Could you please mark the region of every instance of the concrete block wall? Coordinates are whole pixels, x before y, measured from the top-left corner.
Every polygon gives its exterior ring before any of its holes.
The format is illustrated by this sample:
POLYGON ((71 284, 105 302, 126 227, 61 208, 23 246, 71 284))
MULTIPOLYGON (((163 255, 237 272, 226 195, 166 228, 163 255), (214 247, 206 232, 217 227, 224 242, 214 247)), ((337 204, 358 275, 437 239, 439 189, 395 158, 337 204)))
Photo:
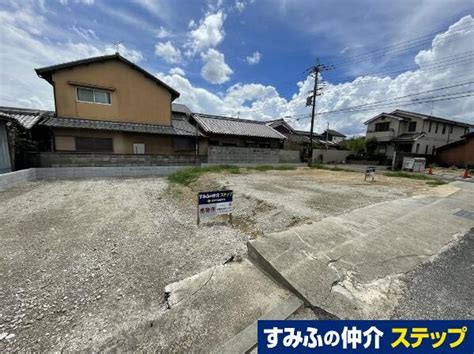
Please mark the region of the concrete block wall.
POLYGON ((353 153, 351 151, 343 150, 338 150, 314 149, 313 152, 313 163, 340 163, 345 162, 348 156, 353 153))
POLYGON ((36 180, 36 169, 32 168, 31 169, 27 169, 8 173, 0 174, 0 191, 5 190, 20 184, 27 182, 36 180))
POLYGON ((244 163, 259 163, 263 164, 268 163, 279 163, 279 153, 280 149, 251 148, 245 147, 236 147, 214 146, 209 146, 208 151, 208 163, 219 163, 223 164, 244 163))
POLYGON ((134 177, 157 176, 165 176, 178 170, 190 167, 191 166, 132 166, 130 167, 63 167, 41 168, 36 168, 36 175, 37 179, 66 178, 82 178, 105 177, 134 177))
POLYGON ((279 150, 279 162, 284 163, 297 163, 301 162, 300 151, 298 150, 279 150))
POLYGON ((141 166, 165 166, 198 165, 202 162, 205 162, 205 157, 192 155, 155 155, 111 154, 79 153, 43 152, 39 154, 38 167, 118 167, 141 166))

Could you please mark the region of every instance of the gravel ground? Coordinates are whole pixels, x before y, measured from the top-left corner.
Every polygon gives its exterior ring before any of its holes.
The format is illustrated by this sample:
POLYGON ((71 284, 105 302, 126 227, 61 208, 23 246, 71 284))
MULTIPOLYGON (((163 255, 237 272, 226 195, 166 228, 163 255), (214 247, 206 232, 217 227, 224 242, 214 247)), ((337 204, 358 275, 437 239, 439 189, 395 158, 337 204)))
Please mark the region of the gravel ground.
POLYGON ((167 310, 164 298, 164 288, 167 284, 181 280, 225 261, 232 255, 246 254, 246 241, 263 233, 272 232, 381 201, 422 193, 432 193, 435 189, 425 186, 424 182, 381 177, 374 183, 364 183, 362 174, 300 169, 296 171, 275 171, 234 175, 206 175, 189 187, 170 187, 164 178, 69 180, 44 181, 29 183, 0 193, 1 248, 0 253, 0 351, 39 350, 85 350, 93 343, 106 341, 120 332, 154 319, 167 310), (235 190, 235 210, 233 227, 224 217, 206 220, 198 228, 195 218, 196 191, 216 188, 225 185, 235 190))
POLYGON ((104 180, 38 182, 25 185, 0 194, 0 219, 2 242, 0 257, 1 306, 0 331, 16 337, 0 341, 0 350, 45 350, 78 349, 90 342, 103 339, 136 323, 140 323, 164 309, 164 286, 187 277, 217 264, 221 264, 233 254, 243 254, 246 250, 246 236, 238 229, 220 225, 210 225, 198 228, 194 217, 195 210, 192 204, 170 193, 165 179, 108 179, 104 180))

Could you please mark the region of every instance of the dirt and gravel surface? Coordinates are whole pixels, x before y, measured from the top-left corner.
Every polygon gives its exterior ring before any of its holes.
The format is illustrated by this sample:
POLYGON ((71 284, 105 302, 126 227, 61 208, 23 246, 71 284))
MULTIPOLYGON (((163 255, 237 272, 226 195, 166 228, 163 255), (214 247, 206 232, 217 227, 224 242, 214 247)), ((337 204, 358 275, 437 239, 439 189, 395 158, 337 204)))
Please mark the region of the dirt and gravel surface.
POLYGON ((375 184, 364 182, 360 173, 299 169, 295 171, 250 172, 235 175, 207 174, 189 187, 172 186, 163 178, 68 180, 41 181, 25 184, 0 193, 0 283, 0 351, 34 350, 78 350, 91 348, 93 343, 104 342, 127 329, 153 320, 168 310, 164 296, 164 287, 226 261, 232 255, 245 255, 247 240, 268 232, 282 230, 297 224, 316 221, 328 215, 333 215, 381 201, 419 194, 435 193, 440 187, 432 188, 419 181, 380 176, 375 184), (223 187, 235 189, 234 225, 230 225, 225 217, 204 221, 199 228, 196 224, 195 191, 223 187))

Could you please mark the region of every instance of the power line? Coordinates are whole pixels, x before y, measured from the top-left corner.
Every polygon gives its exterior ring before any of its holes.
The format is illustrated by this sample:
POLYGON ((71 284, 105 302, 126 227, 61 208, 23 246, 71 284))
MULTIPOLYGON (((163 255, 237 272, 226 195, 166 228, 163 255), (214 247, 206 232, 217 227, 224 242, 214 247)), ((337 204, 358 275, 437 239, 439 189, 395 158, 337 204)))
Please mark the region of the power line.
MULTIPOLYGON (((356 62, 366 61, 367 59, 379 56, 383 56, 391 53, 392 54, 396 52, 402 52, 415 48, 424 44, 432 41, 432 37, 440 33, 440 31, 436 31, 422 36, 412 38, 412 39, 404 41, 372 51, 367 52, 352 56, 345 59, 342 59, 331 64, 340 67, 347 64, 352 64, 356 62)), ((469 29, 474 27, 474 25, 468 25, 463 27, 459 27, 457 30, 469 29)), ((457 40, 460 38, 453 38, 451 40, 457 40)))
MULTIPOLYGON (((402 96, 392 97, 388 99, 367 103, 348 107, 347 107, 336 110, 316 113, 318 115, 329 113, 341 112, 352 109, 361 107, 359 108, 370 106, 376 106, 388 102, 399 103, 401 102, 394 102, 401 99, 439 91, 446 90, 454 88, 471 84, 474 84, 474 80, 470 80, 472 81, 467 81, 459 82, 455 84, 434 89, 417 92, 413 92, 402 96)), ((300 114, 302 115, 285 116, 284 119, 297 119, 308 118, 309 114, 300 114)), ((444 94, 447 95, 452 95, 458 93, 452 93, 450 94, 444 94)), ((440 96, 432 96, 435 97, 442 97, 440 96)), ((469 90, 465 92, 470 92, 469 90)), ((424 99, 429 97, 425 97, 424 99)))
MULTIPOLYGON (((417 64, 412 65, 405 67, 400 67, 395 70, 391 70, 387 71, 358 74, 357 77, 376 77, 384 75, 388 75, 402 73, 412 70, 420 70, 424 72, 431 72, 437 69, 452 66, 463 64, 467 64, 473 60, 474 56, 474 51, 468 51, 470 52, 465 52, 461 55, 455 55, 431 62, 431 63, 421 66, 417 64)), ((344 83, 350 80, 354 80, 354 76, 337 76, 334 78, 325 80, 325 82, 328 82, 332 84, 344 83), (335 82, 334 79, 339 79, 335 82)))

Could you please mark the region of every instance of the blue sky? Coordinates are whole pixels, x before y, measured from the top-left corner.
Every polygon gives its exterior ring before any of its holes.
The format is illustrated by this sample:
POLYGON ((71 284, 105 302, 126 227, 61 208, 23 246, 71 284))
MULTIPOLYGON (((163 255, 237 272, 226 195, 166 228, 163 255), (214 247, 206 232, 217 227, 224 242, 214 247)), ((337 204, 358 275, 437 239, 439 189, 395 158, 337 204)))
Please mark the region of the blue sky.
MULTIPOLYGON (((336 70, 322 74, 328 82, 327 93, 321 97, 318 108, 321 112, 431 89, 462 78, 461 72, 474 75, 472 61, 458 68, 443 67, 441 74, 432 75, 428 69, 424 76, 420 62, 430 65, 456 53, 460 55, 474 49, 473 2, 464 0, 374 1, 232 0, 189 1, 179 0, 135 0, 131 1, 107 0, 5 0, 0 3, 0 79, 0 105, 52 108, 52 89, 33 74, 34 67, 114 52, 114 42, 121 41, 120 53, 167 82, 181 92, 180 102, 188 104, 193 110, 258 119, 290 117, 289 122, 299 128, 306 128, 310 120, 294 118, 308 113, 303 101, 313 82, 303 72, 318 56, 323 63, 335 63, 424 35, 426 41, 400 51, 336 66, 336 70), (382 76, 370 74, 399 69, 400 73, 382 76), (452 37, 448 44, 436 39, 436 35, 452 37), (405 72, 410 65, 421 66, 417 69, 405 72)), ((364 128, 362 121, 380 112, 374 111, 341 115, 321 115, 316 127, 321 130, 327 123, 349 134, 360 134, 364 128)), ((474 103, 470 97, 461 103, 427 105, 411 109, 473 122, 474 103)))

